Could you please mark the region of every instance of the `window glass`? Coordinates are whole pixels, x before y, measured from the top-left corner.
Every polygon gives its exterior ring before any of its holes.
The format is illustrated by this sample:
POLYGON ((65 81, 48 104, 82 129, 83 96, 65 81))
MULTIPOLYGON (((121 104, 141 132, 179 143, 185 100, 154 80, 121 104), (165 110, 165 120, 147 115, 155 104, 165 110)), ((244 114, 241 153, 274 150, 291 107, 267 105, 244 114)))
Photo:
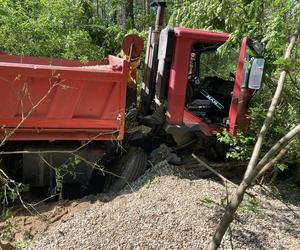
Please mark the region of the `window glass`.
POLYGON ((236 49, 229 49, 229 50, 222 54, 218 53, 217 50, 213 50, 207 51, 202 52, 200 56, 200 77, 203 78, 210 76, 216 76, 225 80, 232 80, 237 68, 237 64, 239 55, 239 51, 236 49))

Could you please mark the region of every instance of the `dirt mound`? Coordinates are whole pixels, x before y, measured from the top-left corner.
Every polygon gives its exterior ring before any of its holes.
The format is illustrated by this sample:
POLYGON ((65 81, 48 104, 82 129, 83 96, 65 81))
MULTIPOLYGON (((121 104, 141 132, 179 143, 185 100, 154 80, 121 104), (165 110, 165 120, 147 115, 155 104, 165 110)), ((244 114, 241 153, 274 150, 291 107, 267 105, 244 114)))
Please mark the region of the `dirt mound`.
MULTIPOLYGON (((123 193, 111 201, 106 203, 95 202, 68 220, 64 220, 47 231, 36 236, 29 248, 34 249, 201 249, 205 248, 223 211, 222 204, 226 203, 225 197, 227 190, 220 182, 212 179, 197 179, 197 170, 187 170, 180 167, 174 167, 162 162, 151 169, 131 187, 126 189, 123 193)), ((277 189, 273 187, 272 192, 281 196, 281 201, 274 199, 264 192, 263 188, 257 187, 251 190, 255 198, 247 197, 236 218, 231 229, 231 235, 227 233, 223 243, 223 248, 246 249, 300 249, 300 219, 294 214, 299 212, 300 206, 298 196, 300 188, 283 186, 277 189), (284 203, 288 204, 289 208, 284 203)))
POLYGON ((61 200, 57 202, 51 202, 43 203, 35 207, 36 211, 35 215, 30 215, 27 210, 25 210, 21 207, 16 211, 12 210, 17 214, 15 216, 3 222, 0 222, 0 249, 7 249, 24 248, 29 240, 31 240, 37 235, 45 232, 58 224, 62 223, 69 220, 81 211, 88 209, 95 201, 99 206, 108 200, 109 200, 109 197, 103 195, 95 196, 91 195, 77 200, 71 201, 65 200, 61 200))

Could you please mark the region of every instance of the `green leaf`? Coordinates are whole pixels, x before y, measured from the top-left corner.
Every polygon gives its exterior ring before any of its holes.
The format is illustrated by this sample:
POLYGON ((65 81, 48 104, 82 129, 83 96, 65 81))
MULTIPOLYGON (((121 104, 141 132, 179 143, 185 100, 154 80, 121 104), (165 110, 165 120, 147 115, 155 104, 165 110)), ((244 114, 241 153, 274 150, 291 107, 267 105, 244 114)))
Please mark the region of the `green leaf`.
POLYGON ((289 168, 288 167, 288 166, 282 163, 278 163, 274 166, 281 171, 283 171, 289 168))
POLYGON ((9 14, 9 12, 7 10, 3 9, 0 8, 0 16, 8 16, 9 14))

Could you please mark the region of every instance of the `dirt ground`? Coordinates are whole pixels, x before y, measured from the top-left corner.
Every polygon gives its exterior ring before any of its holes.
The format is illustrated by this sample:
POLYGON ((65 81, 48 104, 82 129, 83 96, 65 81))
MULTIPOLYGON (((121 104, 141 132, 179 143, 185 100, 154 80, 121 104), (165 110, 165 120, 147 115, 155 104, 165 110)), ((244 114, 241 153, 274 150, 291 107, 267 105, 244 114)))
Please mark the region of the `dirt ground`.
POLYGON ((27 243, 37 235, 46 232, 56 225, 67 221, 80 212, 90 207, 94 202, 103 203, 108 201, 109 197, 102 195, 95 196, 91 195, 78 200, 69 201, 67 200, 63 200, 52 202, 44 202, 34 208, 37 210, 31 214, 25 209, 21 207, 12 210, 15 215, 11 218, 3 222, 0 222, 0 249, 13 249, 17 248, 21 249, 27 246, 27 243))
MULTIPOLYGON (((32 216, 19 215, 0 225, 2 237, 6 235, 6 240, 10 239, 18 248, 37 249, 205 249, 217 223, 224 210, 223 206, 226 202, 226 193, 234 189, 229 186, 225 187, 222 183, 215 179, 199 179, 200 170, 195 167, 190 168, 173 166, 163 162, 156 165, 130 187, 126 188, 121 194, 115 197, 110 197, 106 195, 90 196, 74 201, 61 201, 54 203, 48 203, 37 208, 41 214, 32 216)), ((227 233, 224 239, 222 249, 300 249, 300 188, 286 184, 280 184, 276 186, 254 187, 251 191, 253 197, 247 196, 231 228, 231 233, 227 233)), ((10 244, 3 242, 2 249, 13 249, 10 244)))

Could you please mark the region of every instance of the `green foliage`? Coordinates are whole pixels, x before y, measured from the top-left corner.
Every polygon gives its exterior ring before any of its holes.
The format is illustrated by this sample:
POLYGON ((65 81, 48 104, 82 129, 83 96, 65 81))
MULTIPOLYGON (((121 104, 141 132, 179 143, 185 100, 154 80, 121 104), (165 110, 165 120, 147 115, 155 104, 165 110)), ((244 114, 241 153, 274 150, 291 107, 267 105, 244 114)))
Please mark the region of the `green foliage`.
POLYGON ((245 35, 265 43, 266 47, 265 57, 268 58, 267 62, 271 64, 275 60, 282 55, 286 44, 286 39, 289 34, 290 30, 293 30, 299 17, 299 2, 292 0, 283 1, 277 0, 269 0, 265 1, 255 0, 248 1, 242 0, 229 0, 225 1, 221 0, 212 1, 201 0, 185 1, 185 3, 179 6, 174 10, 169 23, 170 26, 182 26, 192 28, 205 29, 219 31, 223 31, 231 33, 230 44, 239 44, 241 40, 245 35))
POLYGON ((83 0, 79 1, 75 0, 18 0, 14 1, 6 0, 0 0, 0 51, 4 51, 8 53, 35 56, 54 57, 70 59, 79 59, 83 61, 100 59, 110 54, 116 54, 120 52, 120 46, 126 34, 132 33, 141 34, 146 37, 144 30, 147 30, 150 22, 154 21, 155 13, 145 9, 143 5, 138 1, 135 5, 135 26, 128 29, 120 23, 123 5, 119 0, 109 1, 99 1, 83 0))
POLYGON ((25 249, 27 247, 27 243, 26 242, 22 240, 18 240, 16 243, 16 249, 25 249))
POLYGON ((279 163, 274 166, 281 171, 283 171, 289 168, 288 167, 286 164, 282 163, 279 163))
POLYGON ((253 146, 255 139, 254 137, 247 135, 241 132, 237 132, 236 136, 232 136, 227 130, 223 130, 222 132, 217 134, 217 137, 219 141, 225 144, 230 146, 228 152, 226 153, 226 157, 232 159, 238 160, 241 161, 245 161, 250 159, 253 146))
POLYGON ((56 57, 71 59, 78 58, 82 60, 93 59, 99 59, 116 50, 118 50, 125 33, 118 25, 111 25, 104 20, 93 16, 93 6, 88 3, 90 1, 64 0, 59 0, 55 1, 47 0, 32 0, 20 1, 0 0, 0 9, 1 13, 0 20, 0 50, 13 54, 18 54, 35 56, 56 57))
POLYGON ((0 21, 0 49, 9 53, 37 56, 60 57, 71 59, 76 58, 82 59, 89 58, 95 59, 100 56, 98 46, 94 44, 88 32, 85 28, 85 18, 82 6, 79 1, 71 0, 60 0, 56 1, 44 0, 34 0, 18 1, 0 0, 1 9, 8 15, 2 15, 0 21))
MULTIPOLYGON (((298 124, 300 120, 300 110, 296 100, 292 98, 293 94, 290 89, 296 87, 291 85, 287 85, 284 93, 284 97, 278 107, 269 130, 269 136, 266 137, 263 147, 263 150, 266 151, 288 131, 298 124)), ((258 132, 266 116, 267 112, 267 106, 269 105, 271 97, 271 93, 264 93, 256 96, 257 100, 253 104, 251 108, 251 125, 249 134, 255 137, 258 132)), ((299 150, 300 146, 300 142, 299 140, 294 143, 293 149, 289 150, 287 154, 287 157, 294 160, 300 157, 299 150)))
POLYGON ((239 212, 244 213, 250 213, 254 214, 258 213, 258 205, 256 200, 252 197, 246 194, 243 201, 238 209, 239 212))
POLYGON ((213 199, 207 198, 203 198, 205 199, 201 200, 201 202, 209 205, 215 205, 225 208, 227 204, 227 197, 223 197, 225 198, 221 198, 220 201, 218 201, 213 199))
POLYGON ((0 187, 0 200, 1 202, 3 207, 4 207, 11 201, 13 202, 19 199, 21 193, 30 191, 29 190, 29 186, 21 183, 16 182, 12 180, 7 180, 7 182, 3 183, 2 184, 0 187))
POLYGON ((76 166, 80 164, 82 161, 82 160, 78 155, 74 155, 74 157, 69 157, 67 161, 60 165, 56 166, 48 165, 54 170, 55 174, 55 181, 56 185, 55 188, 55 192, 60 194, 61 195, 63 187, 64 177, 65 175, 69 175, 73 178, 75 179, 77 173, 76 172, 76 166))
POLYGON ((55 190, 56 192, 61 194, 63 186, 63 177, 62 173, 61 168, 55 168, 55 184, 56 182, 55 190))
POLYGON ((157 181, 158 181, 160 177, 158 176, 152 176, 148 177, 143 177, 141 180, 140 186, 141 186, 148 189, 151 185, 152 184, 157 181))
POLYGON ((13 248, 8 248, 11 249, 25 249, 27 246, 29 240, 33 239, 34 235, 31 228, 27 230, 23 230, 20 226, 20 225, 10 222, 12 221, 7 221, 2 227, 2 229, 0 233, 0 241, 6 242, 10 244, 7 244, 13 248), (15 239, 20 238, 17 240, 15 239))
POLYGON ((17 225, 11 223, 11 222, 7 222, 0 235, 0 239, 4 241, 11 242, 14 240, 15 234, 16 234, 18 229, 17 225))
POLYGON ((10 218, 13 217, 13 213, 11 209, 7 208, 4 208, 1 214, 0 215, 0 219, 1 223, 3 221, 5 221, 10 218))
POLYGON ((293 62, 289 59, 285 59, 282 57, 280 58, 278 58, 275 62, 274 60, 274 65, 279 65, 284 67, 285 68, 290 68, 293 64, 293 62))
MULTIPOLYGON (((259 209, 258 208, 258 204, 254 197, 252 197, 246 194, 243 201, 238 209, 239 212, 242 213, 250 213, 254 214, 258 213, 259 209)), ((221 198, 219 201, 212 199, 208 198, 202 199, 201 202, 209 205, 216 205, 226 209, 228 197, 223 197, 225 198, 221 198)))
POLYGON ((1 207, 0 217, 0 221, 4 221, 12 217, 13 215, 12 211, 8 208, 6 207, 8 206, 10 202, 14 202, 18 200, 20 200, 21 196, 22 193, 30 191, 29 190, 29 186, 21 183, 16 182, 13 180, 6 180, 2 179, 0 183, 1 184, 0 189, 0 198, 2 209, 1 207))
POLYGON ((136 25, 129 30, 124 26, 120 25, 120 19, 122 8, 122 2, 117 0, 111 1, 98 1, 97 5, 92 0, 83 0, 79 1, 75 0, 30 0, 20 1, 0 0, 0 51, 4 51, 8 53, 35 56, 54 57, 70 59, 79 59, 83 61, 100 59, 110 54, 115 54, 119 53, 121 44, 126 34, 131 33, 141 33, 146 38, 144 30, 148 26, 148 22, 154 18, 154 13, 149 11, 142 10, 143 6, 139 3, 135 5, 136 11, 135 10, 136 25))

